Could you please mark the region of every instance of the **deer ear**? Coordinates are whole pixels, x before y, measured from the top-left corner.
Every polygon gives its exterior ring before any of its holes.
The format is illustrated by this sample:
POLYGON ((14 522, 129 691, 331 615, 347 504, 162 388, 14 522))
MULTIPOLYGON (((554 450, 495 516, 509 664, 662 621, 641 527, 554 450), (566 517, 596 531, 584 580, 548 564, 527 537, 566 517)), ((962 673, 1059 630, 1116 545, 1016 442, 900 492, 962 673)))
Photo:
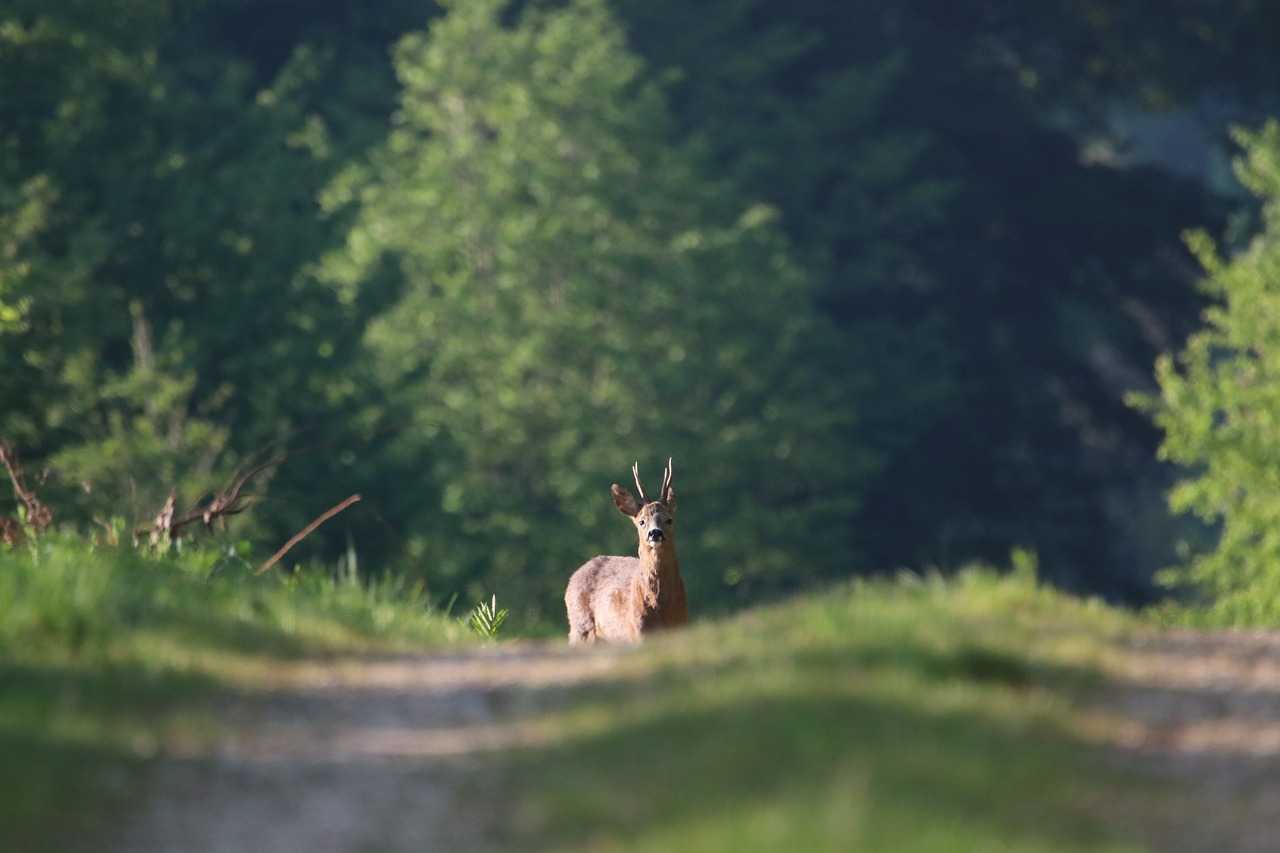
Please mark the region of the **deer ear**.
POLYGON ((615 483, 611 487, 611 491, 613 498, 615 504, 621 513, 629 517, 633 517, 640 511, 640 506, 634 497, 626 489, 615 483))

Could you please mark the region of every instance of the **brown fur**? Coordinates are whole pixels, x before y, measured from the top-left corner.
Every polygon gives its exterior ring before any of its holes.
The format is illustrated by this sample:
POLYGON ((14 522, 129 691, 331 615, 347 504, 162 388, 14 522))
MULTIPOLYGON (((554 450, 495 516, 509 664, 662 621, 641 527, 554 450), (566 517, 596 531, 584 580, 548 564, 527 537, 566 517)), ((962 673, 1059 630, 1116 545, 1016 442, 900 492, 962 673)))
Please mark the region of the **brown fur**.
POLYGON ((597 641, 636 642, 653 630, 684 625, 688 622, 687 599, 676 552, 675 531, 675 494, 668 478, 659 500, 640 503, 625 489, 615 483, 611 488, 615 504, 621 512, 631 518, 639 537, 639 557, 597 556, 581 566, 570 579, 565 596, 569 625, 569 643, 574 644, 597 641), (655 525, 663 532, 662 542, 654 546, 647 537, 655 525))

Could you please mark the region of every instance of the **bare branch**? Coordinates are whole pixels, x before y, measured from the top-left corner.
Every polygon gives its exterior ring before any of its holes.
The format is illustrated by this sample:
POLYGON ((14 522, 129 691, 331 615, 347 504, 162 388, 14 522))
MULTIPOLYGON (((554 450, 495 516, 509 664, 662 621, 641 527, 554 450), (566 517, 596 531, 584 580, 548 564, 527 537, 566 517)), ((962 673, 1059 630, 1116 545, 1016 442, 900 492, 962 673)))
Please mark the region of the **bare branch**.
POLYGON ((326 521, 362 499, 360 494, 353 494, 315 519, 291 538, 273 555, 258 568, 255 573, 259 575, 265 573, 277 563, 298 543, 326 521))
POLYGON ((153 522, 149 536, 150 545, 155 546, 167 540, 172 534, 172 526, 176 496, 175 491, 171 490, 165 503, 153 522))
POLYGON ((5 468, 12 483, 15 495, 26 511, 26 522, 38 535, 52 523, 53 513, 26 484, 21 464, 17 454, 7 442, 0 440, 0 462, 5 468))
MULTIPOLYGON (((274 456, 235 475, 227 487, 213 496, 207 504, 192 509, 175 518, 170 514, 163 532, 175 537, 185 527, 197 521, 202 521, 206 528, 211 528, 215 520, 243 512, 255 496, 241 494, 242 490, 251 480, 265 469, 283 462, 286 457, 282 454, 274 456)), ((151 527, 137 529, 137 535, 150 534, 156 543, 157 527, 169 506, 168 501, 151 527)))
POLYGON ((7 516, 0 516, 0 542, 7 546, 16 547, 22 544, 25 539, 21 525, 14 519, 7 516))

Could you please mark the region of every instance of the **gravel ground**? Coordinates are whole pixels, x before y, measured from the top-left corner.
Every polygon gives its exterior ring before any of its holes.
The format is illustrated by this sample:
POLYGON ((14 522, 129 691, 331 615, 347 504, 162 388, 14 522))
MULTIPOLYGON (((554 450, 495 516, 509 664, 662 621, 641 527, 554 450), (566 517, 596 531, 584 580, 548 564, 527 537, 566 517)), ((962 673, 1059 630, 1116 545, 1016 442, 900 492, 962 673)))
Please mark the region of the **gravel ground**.
POLYGON ((1121 763, 1169 784, 1169 791, 1151 811, 1147 841, 1154 851, 1273 853, 1280 850, 1280 633, 1176 631, 1148 636, 1134 641, 1118 659, 1114 680, 1104 694, 1108 739, 1114 743, 1121 763))
MULTIPOLYGON (((224 735, 207 749, 170 750, 157 762, 137 812, 122 819, 120 835, 93 847, 122 853, 384 853, 481 850, 486 846, 486 816, 459 799, 475 758, 489 751, 538 742, 545 734, 534 711, 553 705, 566 686, 619 676, 620 650, 571 651, 557 646, 523 646, 439 655, 303 663, 282 667, 269 688, 238 693, 226 700, 224 735)), ((1105 805, 1131 834, 1136 829, 1154 851, 1269 853, 1280 850, 1280 633, 1180 631, 1143 636, 1116 655, 1110 680, 1089 712, 1091 733, 1107 743, 1116 765, 1157 781, 1149 798, 1105 805)))
POLYGON ((564 687, 603 677, 614 671, 619 651, 572 652, 557 647, 529 646, 457 654, 307 663, 283 667, 267 689, 235 694, 221 712, 225 734, 209 747, 188 751, 169 749, 152 770, 137 813, 122 819, 120 835, 93 847, 127 853, 385 853, 476 850, 486 846, 485 816, 458 800, 470 759, 489 750, 536 742, 542 735, 530 711, 547 706, 564 687))

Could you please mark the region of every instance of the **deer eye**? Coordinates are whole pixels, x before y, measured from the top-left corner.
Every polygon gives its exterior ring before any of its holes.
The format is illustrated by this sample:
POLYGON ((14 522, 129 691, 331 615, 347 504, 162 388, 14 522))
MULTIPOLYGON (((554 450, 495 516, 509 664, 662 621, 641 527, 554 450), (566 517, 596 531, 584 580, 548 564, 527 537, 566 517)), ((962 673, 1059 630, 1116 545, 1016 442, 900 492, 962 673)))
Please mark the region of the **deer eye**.
POLYGON ((646 520, 644 519, 640 519, 639 522, 640 526, 644 526, 646 524, 646 520))

